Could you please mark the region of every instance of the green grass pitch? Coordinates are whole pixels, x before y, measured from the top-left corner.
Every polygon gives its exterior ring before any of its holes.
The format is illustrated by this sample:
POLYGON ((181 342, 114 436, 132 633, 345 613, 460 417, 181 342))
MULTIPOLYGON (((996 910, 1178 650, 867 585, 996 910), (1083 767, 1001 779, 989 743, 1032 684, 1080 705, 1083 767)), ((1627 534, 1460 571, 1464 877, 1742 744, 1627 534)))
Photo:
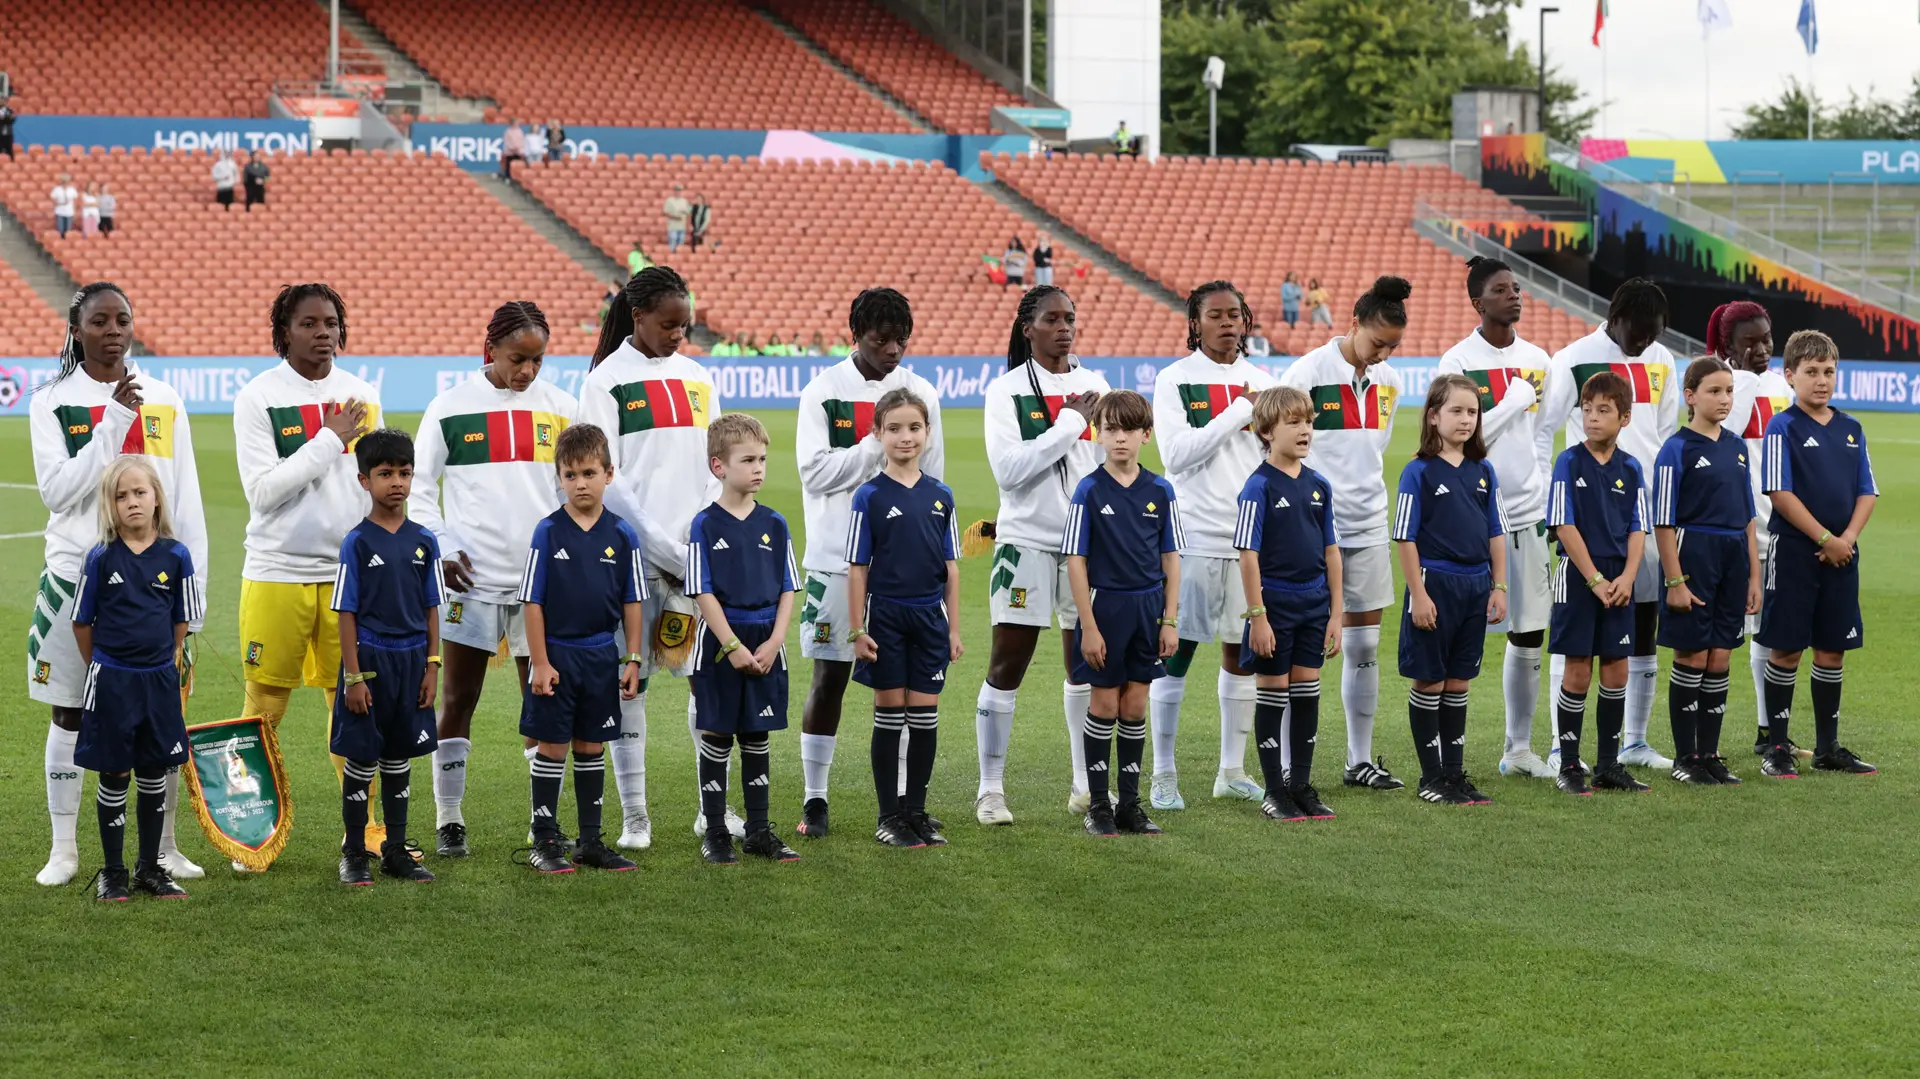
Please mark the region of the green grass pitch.
MULTIPOLYGON (((1190 810, 1161 814, 1165 839, 1091 841, 1064 808, 1068 784, 1057 647, 1043 647, 1022 696, 1007 780, 1017 826, 990 830, 974 824, 972 707, 988 649, 983 557, 964 564, 966 657, 953 669, 932 802, 954 841, 945 851, 891 852, 872 843, 865 691, 854 687, 834 775, 837 832, 793 865, 708 868, 689 829, 697 801, 681 681, 655 680, 649 772, 656 841, 638 873, 539 879, 507 858, 524 840, 527 788, 512 681, 496 672, 478 714, 467 809, 476 856, 431 863, 439 883, 345 891, 333 879, 339 823, 318 692, 300 691, 283 729, 298 817, 290 849, 265 877, 232 878, 188 820, 182 846, 212 872, 184 903, 96 909, 77 886, 44 890, 31 881, 47 850, 41 763, 46 716, 16 681, 5 695, 0 792, 0 1074, 302 1074, 985 1075, 1483 1075, 1580 1071, 1617 1074, 1890 1075, 1920 1072, 1920 899, 1913 859, 1920 754, 1909 674, 1920 586, 1920 422, 1869 415, 1885 502, 1864 542, 1870 646, 1850 668, 1844 737, 1884 774, 1763 783, 1745 748, 1753 707, 1743 656, 1737 657, 1726 737, 1744 788, 1697 791, 1658 778, 1652 795, 1571 800, 1540 781, 1500 779, 1499 643, 1474 693, 1468 763, 1498 804, 1466 811, 1340 787, 1337 671, 1327 679, 1319 783, 1341 816, 1328 824, 1266 824, 1252 805, 1207 799, 1218 748, 1210 647, 1197 659, 1179 747, 1190 810)), ((245 511, 225 417, 196 420, 213 546, 214 596, 191 719, 232 716, 240 706, 234 616, 245 511)), ((0 421, 0 533, 40 528, 24 419, 0 421)), ((977 411, 951 410, 947 447, 965 521, 995 508, 977 411)), ((40 550, 36 539, 0 540, 0 620, 24 636, 40 550)), ((1414 772, 1389 618, 1376 746, 1404 774, 1414 772)), ((801 527, 790 413, 766 413, 776 452, 764 498, 801 527)), ((774 819, 790 830, 800 801, 797 694, 792 729, 775 737, 774 819)), ((98 864, 89 781, 80 821, 83 881, 98 864)), ((431 835, 430 775, 415 773, 415 837, 431 835)), ((1402 425, 1394 459, 1410 451, 1412 425, 1402 425)))

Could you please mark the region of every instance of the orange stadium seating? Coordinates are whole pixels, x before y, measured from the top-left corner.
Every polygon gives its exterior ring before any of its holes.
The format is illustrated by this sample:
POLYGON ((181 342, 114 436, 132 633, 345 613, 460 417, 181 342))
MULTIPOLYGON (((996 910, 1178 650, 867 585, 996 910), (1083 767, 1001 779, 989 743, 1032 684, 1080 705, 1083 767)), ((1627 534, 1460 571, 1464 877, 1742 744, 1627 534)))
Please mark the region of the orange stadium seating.
POLYGON ((322 5, 306 0, 153 0, 135 5, 116 0, 69 0, 53 4, 0 0, 0 71, 9 72, 22 113, 265 118, 270 90, 277 81, 317 80, 324 75, 328 48, 328 20, 322 5))
POLYGON ((900 19, 866 0, 774 0, 768 5, 853 70, 882 87, 948 133, 990 134, 989 118, 993 106, 1020 106, 1023 99, 993 82, 900 19))
MULTIPOLYGON (((1030 224, 942 164, 763 162, 757 158, 673 159, 577 161, 522 172, 527 187, 605 252, 621 259, 636 238, 656 261, 669 262, 689 278, 702 321, 721 334, 823 336, 828 343, 846 332, 847 305, 860 288, 892 284, 907 294, 916 308, 915 352, 1002 355, 1018 294, 989 280, 982 255, 998 256, 1015 233, 1031 247, 1036 237, 1030 224), (708 248, 668 255, 661 237, 659 206, 675 182, 708 197, 714 209, 708 248)), ((1056 238, 1057 282, 1073 292, 1083 333, 1078 350, 1089 355, 1150 355, 1174 352, 1185 334, 1180 315, 1096 266, 1085 266, 1056 238)))
POLYGON ((447 159, 344 152, 273 158, 268 203, 248 213, 214 204, 209 172, 213 158, 203 153, 85 153, 35 150, 0 166, 0 197, 76 280, 111 279, 126 289, 135 307, 137 337, 159 354, 267 354, 270 350, 268 314, 274 294, 286 282, 321 280, 335 285, 349 306, 349 354, 479 354, 487 318, 500 302, 534 299, 548 314, 554 354, 590 353, 603 283, 595 280, 447 159), (118 230, 111 238, 57 237, 46 192, 57 172, 70 172, 78 182, 107 179, 119 196, 118 230))
POLYGON ((457 0, 361 0, 358 6, 370 21, 458 96, 488 97, 498 103, 488 120, 544 121, 557 117, 568 123, 616 126, 910 132, 913 126, 851 81, 734 0, 554 0, 537 6, 457 0))
MULTIPOLYGON (((1167 287, 1182 294, 1213 277, 1233 280, 1245 293, 1276 353, 1299 354, 1327 340, 1326 327, 1310 328, 1305 317, 1291 333, 1280 319, 1279 288, 1287 271, 1318 280, 1330 291, 1336 331, 1345 331, 1354 299, 1381 273, 1399 274, 1414 283, 1408 334, 1399 351, 1402 356, 1438 356, 1478 324, 1464 293, 1464 272, 1458 258, 1419 236, 1410 225, 1416 198, 1440 198, 1458 214, 1481 212, 1507 220, 1527 217, 1522 211, 1444 167, 1305 163, 1297 160, 1164 158, 1152 163, 1131 157, 1064 154, 1011 158, 1003 154, 988 160, 997 178, 1167 287)), ((1550 352, 1590 331, 1579 320, 1531 299, 1520 332, 1550 352)))
POLYGON ((0 313, 0 356, 51 357, 59 351, 65 336, 65 311, 56 312, 23 280, 10 264, 0 259, 0 313))

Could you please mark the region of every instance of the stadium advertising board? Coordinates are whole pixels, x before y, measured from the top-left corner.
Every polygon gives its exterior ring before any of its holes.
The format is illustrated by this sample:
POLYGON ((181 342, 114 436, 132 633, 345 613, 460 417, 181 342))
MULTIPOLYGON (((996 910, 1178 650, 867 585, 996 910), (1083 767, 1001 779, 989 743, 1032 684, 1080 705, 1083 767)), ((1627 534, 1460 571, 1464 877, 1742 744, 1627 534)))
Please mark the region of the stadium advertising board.
POLYGON ((1869 140, 1724 140, 1592 139, 1582 139, 1581 153, 1635 178, 1650 182, 1800 184, 1849 183, 1920 183, 1920 142, 1869 140))
POLYGON ((71 146, 174 151, 225 150, 239 152, 257 150, 268 153, 310 153, 314 144, 310 124, 304 120, 26 115, 20 116, 14 132, 18 146, 71 146))
MULTIPOLYGON (((716 391, 725 409, 773 409, 796 406, 804 386, 817 374, 838 361, 833 356, 703 358, 714 374, 716 391)), ((420 412, 433 397, 478 370, 479 359, 468 356, 352 356, 340 364, 377 387, 386 412, 420 412)), ((193 414, 231 414, 233 398, 249 380, 280 362, 272 357, 140 357, 136 361, 143 369, 171 384, 193 414)), ((1842 407, 1860 411, 1920 412, 1920 365, 1876 361, 1844 361, 1834 401, 1842 407)), ((986 385, 1004 369, 1004 356, 923 356, 910 358, 907 366, 935 384, 945 407, 981 407, 986 385)), ((0 417, 27 415, 29 391, 57 374, 58 364, 46 358, 0 358, 0 417)), ((1088 357, 1082 361, 1105 376, 1112 387, 1134 389, 1151 397, 1155 376, 1171 357, 1088 357)), ((1419 408, 1438 363, 1438 357, 1397 357, 1390 361, 1408 387, 1398 400, 1401 408, 1419 408)), ((587 356, 548 357, 541 376, 576 394, 588 367, 587 356)), ((1278 378, 1293 357, 1254 357, 1254 363, 1278 378)))

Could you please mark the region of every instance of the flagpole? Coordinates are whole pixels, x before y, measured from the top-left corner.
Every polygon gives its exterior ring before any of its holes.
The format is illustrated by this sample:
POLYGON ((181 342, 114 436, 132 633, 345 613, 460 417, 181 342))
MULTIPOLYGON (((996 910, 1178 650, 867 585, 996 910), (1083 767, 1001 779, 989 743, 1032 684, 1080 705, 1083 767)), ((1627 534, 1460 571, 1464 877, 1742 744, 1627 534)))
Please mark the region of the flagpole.
POLYGON ((1607 67, 1608 42, 1611 34, 1606 34, 1603 27, 1601 43, 1602 55, 1602 89, 1600 107, 1601 135, 1603 139, 1608 137, 1607 116, 1608 112, 1607 67))
POLYGON ((1811 142, 1814 138, 1814 107, 1813 84, 1813 53, 1810 48, 1807 52, 1807 81, 1805 90, 1807 105, 1807 139, 1811 142))
POLYGON ((1703 139, 1711 140, 1711 73, 1710 69, 1711 53, 1711 45, 1709 36, 1703 32, 1703 68, 1704 82, 1703 107, 1703 139))

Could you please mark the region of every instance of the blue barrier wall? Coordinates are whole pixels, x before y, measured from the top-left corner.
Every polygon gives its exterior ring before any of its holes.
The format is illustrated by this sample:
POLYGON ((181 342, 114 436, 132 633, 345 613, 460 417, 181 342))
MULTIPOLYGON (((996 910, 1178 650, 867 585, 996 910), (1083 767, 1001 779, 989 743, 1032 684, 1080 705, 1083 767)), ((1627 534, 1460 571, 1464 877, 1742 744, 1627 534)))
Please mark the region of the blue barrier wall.
POLYGON ((183 151, 222 149, 240 151, 256 149, 271 153, 310 153, 313 144, 308 121, 211 118, 164 118, 42 115, 26 114, 18 119, 15 129, 16 145, 70 146, 183 151))

